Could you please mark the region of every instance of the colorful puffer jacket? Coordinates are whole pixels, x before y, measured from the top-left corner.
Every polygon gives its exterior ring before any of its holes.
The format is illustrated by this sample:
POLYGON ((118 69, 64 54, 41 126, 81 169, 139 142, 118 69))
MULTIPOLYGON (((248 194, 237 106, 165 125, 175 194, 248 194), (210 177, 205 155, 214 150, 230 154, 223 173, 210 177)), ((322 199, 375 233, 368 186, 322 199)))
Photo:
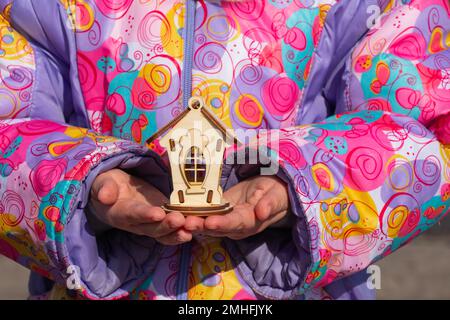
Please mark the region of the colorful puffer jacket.
MULTIPOLYGON (((448 0, 385 1, 381 0, 249 0, 242 2, 183 0, 0 0, 0 153, 0 253, 31 269, 30 292, 33 297, 107 299, 363 299, 375 297, 368 284, 368 267, 423 233, 450 211, 450 13, 448 0), (280 164, 279 176, 289 184, 290 203, 295 220, 290 231, 273 228, 241 241, 200 237, 183 246, 164 246, 148 238, 113 229, 96 233, 86 214, 91 184, 98 174, 114 168, 123 168, 151 183, 168 195, 170 191, 170 177, 157 142, 147 149, 145 140, 185 109, 191 95, 203 95, 211 109, 231 129, 257 129, 246 146, 268 139, 272 157, 280 164)), ((249 166, 225 165, 223 172, 223 187, 228 188, 252 174, 249 166)))

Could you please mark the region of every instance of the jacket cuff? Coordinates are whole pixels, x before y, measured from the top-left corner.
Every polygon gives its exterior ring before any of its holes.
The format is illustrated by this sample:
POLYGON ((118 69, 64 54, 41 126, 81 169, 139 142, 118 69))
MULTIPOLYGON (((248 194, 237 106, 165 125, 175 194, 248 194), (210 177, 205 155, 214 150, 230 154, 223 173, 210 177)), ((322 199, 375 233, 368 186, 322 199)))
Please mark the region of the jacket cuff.
MULTIPOLYGON (((288 185, 289 199, 294 222, 290 232, 280 228, 269 228, 261 233, 239 241, 224 239, 225 244, 242 278, 257 294, 267 299, 300 299, 304 297, 300 290, 311 264, 310 253, 310 232, 307 225, 305 216, 292 181, 292 175, 281 166, 275 175, 288 185)), ((261 163, 269 163, 268 159, 264 159, 259 163, 252 165, 225 165, 223 169, 222 184, 225 190, 243 180, 260 174, 260 169, 265 166, 261 163)), ((278 159, 272 157, 271 161, 278 163, 278 159)))
POLYGON ((66 254, 69 262, 74 266, 73 270, 79 270, 80 286, 78 290, 87 298, 99 298, 112 299, 126 296, 152 273, 163 249, 155 240, 147 237, 135 235, 118 229, 111 229, 100 234, 96 234, 87 219, 86 213, 86 207, 92 183, 99 174, 114 168, 118 168, 126 170, 139 171, 144 179, 146 175, 152 173, 154 181, 159 179, 159 183, 153 182, 163 193, 168 194, 168 177, 163 168, 154 158, 138 156, 131 154, 124 154, 104 161, 89 174, 83 185, 83 190, 80 194, 77 208, 66 228, 65 236, 66 242, 66 254))
POLYGON ((69 290, 73 290, 84 297, 91 299, 118 299, 128 296, 130 292, 151 274, 158 260, 163 247, 153 239, 114 229, 109 230, 100 234, 96 234, 86 215, 86 208, 89 198, 91 186, 96 177, 103 172, 115 168, 120 168, 138 174, 142 178, 153 184, 165 194, 169 194, 169 181, 167 172, 157 156, 139 147, 132 150, 125 148, 125 152, 108 155, 86 173, 82 181, 71 180, 54 190, 44 201, 52 202, 58 194, 66 194, 62 203, 55 203, 61 210, 69 213, 66 222, 60 220, 63 225, 61 234, 58 229, 58 222, 52 226, 47 225, 47 234, 52 233, 51 228, 53 228, 53 239, 47 239, 45 245, 47 254, 53 266, 45 276, 49 276, 55 281, 66 285, 69 290))

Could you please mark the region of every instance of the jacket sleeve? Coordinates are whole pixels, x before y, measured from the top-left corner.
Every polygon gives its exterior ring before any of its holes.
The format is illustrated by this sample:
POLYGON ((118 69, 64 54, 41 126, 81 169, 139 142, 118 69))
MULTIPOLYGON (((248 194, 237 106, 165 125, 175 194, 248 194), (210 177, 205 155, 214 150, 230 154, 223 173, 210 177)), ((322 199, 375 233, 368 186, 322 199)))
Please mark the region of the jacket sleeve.
MULTIPOLYGON (((381 111, 361 111, 327 119, 325 122, 281 131, 276 139, 268 138, 271 151, 276 154, 281 168, 288 178, 289 184, 296 197, 293 204, 294 212, 307 221, 307 242, 303 239, 300 243, 307 243, 311 261, 302 286, 305 290, 312 286, 324 286, 334 280, 364 269, 370 264, 391 253, 429 228, 447 214, 450 206, 449 189, 450 148, 440 143, 435 135, 417 121, 408 117, 381 111)), ((304 238, 305 234, 295 234, 294 239, 304 238)), ((445 118, 450 122, 450 115, 445 118)))
POLYGON ((71 56, 70 38, 71 32, 64 23, 66 18, 65 11, 57 1, 49 1, 44 5, 37 6, 39 1, 17 1, 13 2, 1 0, 0 30, 1 34, 0 61, 0 253, 12 259, 26 267, 89 298, 119 298, 126 295, 153 270, 161 249, 154 240, 115 230, 96 235, 87 221, 85 211, 92 182, 99 173, 114 168, 121 168, 136 173, 159 186, 162 192, 167 193, 168 177, 164 166, 156 155, 136 143, 98 134, 90 130, 82 112, 77 108, 69 71, 71 62, 58 57, 58 52, 66 51, 66 56, 71 56), (41 24, 42 18, 38 13, 43 7, 52 13, 53 29, 41 24), (16 20, 21 15, 28 18, 16 20))
POLYGON ((291 297, 296 294, 307 294, 316 289, 322 288, 339 279, 358 273, 374 262, 390 254, 434 225, 450 211, 450 148, 449 144, 450 98, 448 87, 448 63, 450 56, 447 43, 437 41, 443 29, 449 31, 447 4, 426 5, 417 0, 408 5, 400 5, 381 17, 379 26, 374 27, 353 49, 342 70, 328 75, 333 85, 324 89, 324 97, 334 96, 333 106, 337 114, 319 122, 278 130, 272 130, 260 135, 245 147, 248 151, 268 144, 272 163, 279 164, 279 175, 288 183, 292 210, 297 218, 293 228, 292 243, 266 240, 284 236, 271 230, 262 236, 228 245, 237 256, 243 256, 238 265, 244 278, 255 288, 266 296, 279 297, 291 297), (412 26, 428 20, 433 21, 434 29, 422 33, 412 26), (393 29, 392 25, 400 25, 399 29, 393 29))

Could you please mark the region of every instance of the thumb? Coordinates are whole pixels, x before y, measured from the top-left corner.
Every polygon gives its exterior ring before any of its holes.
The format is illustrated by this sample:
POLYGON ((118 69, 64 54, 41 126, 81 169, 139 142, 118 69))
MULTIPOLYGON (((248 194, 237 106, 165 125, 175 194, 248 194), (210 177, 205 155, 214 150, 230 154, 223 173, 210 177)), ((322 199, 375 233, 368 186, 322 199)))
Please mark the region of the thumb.
POLYGON ((255 214, 259 221, 264 221, 270 217, 280 212, 287 210, 289 206, 289 202, 287 190, 284 186, 278 186, 269 190, 258 202, 255 207, 255 214))
POLYGON ((110 176, 99 176, 94 182, 91 188, 91 194, 93 198, 99 202, 104 205, 112 205, 118 200, 119 194, 119 186, 115 180, 110 176))

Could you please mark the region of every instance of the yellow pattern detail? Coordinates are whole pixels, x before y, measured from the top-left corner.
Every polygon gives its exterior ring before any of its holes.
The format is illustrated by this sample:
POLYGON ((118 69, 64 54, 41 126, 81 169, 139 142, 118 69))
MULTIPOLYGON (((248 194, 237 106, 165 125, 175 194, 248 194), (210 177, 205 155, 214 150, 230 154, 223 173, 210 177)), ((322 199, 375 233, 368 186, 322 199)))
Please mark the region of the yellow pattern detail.
POLYGON ((238 279, 229 255, 226 250, 221 244, 220 239, 205 238, 195 242, 193 247, 192 270, 190 274, 188 296, 188 300, 229 300, 236 296, 243 288, 238 279))

